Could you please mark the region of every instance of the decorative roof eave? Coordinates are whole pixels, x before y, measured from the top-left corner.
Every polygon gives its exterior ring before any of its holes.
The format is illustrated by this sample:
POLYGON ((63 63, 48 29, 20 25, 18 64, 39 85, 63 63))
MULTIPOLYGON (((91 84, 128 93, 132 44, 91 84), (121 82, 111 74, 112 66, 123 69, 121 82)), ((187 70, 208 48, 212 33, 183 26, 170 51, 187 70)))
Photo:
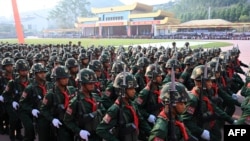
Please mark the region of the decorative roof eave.
POLYGON ((78 17, 77 20, 79 23, 85 22, 98 21, 100 19, 98 17, 86 18, 82 17, 78 17))
POLYGON ((102 13, 117 12, 122 11, 126 11, 139 10, 151 12, 153 9, 153 7, 151 6, 140 3, 136 3, 138 2, 135 3, 130 5, 118 6, 113 7, 99 8, 91 8, 92 13, 97 14, 102 13))
POLYGON ((226 27, 224 28, 230 27, 234 27, 234 25, 232 24, 227 24, 223 25, 195 25, 189 26, 175 25, 170 25, 171 28, 178 28, 182 29, 189 28, 215 28, 226 27))
POLYGON ((159 16, 166 17, 174 17, 174 14, 170 12, 166 12, 161 10, 157 10, 159 11, 148 13, 134 14, 129 15, 129 17, 130 19, 135 18, 141 18, 156 17, 161 17, 159 16))
POLYGON ((173 18, 169 17, 165 17, 163 20, 162 19, 160 24, 180 24, 180 20, 173 18))

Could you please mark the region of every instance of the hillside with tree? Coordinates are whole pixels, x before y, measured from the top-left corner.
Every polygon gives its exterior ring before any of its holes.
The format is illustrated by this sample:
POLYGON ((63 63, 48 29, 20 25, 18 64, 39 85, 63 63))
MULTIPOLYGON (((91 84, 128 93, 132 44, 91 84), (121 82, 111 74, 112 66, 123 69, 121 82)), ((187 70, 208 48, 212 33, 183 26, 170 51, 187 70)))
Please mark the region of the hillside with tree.
POLYGON ((156 6, 154 10, 160 9, 173 12, 176 16, 177 18, 181 19, 181 22, 184 22, 192 20, 196 20, 209 19, 207 18, 214 19, 224 19, 233 22, 250 22, 250 1, 248 0, 176 0, 176 1, 156 6))

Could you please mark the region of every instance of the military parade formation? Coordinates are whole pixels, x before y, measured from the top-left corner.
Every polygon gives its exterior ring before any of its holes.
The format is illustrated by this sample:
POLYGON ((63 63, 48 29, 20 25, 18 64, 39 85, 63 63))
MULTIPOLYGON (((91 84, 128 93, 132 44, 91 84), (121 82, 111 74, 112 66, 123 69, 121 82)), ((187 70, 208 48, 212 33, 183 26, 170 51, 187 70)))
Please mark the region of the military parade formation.
POLYGON ((33 141, 37 139, 41 141, 167 141, 222 141, 222 133, 224 125, 250 125, 250 74, 244 71, 242 67, 249 68, 239 58, 241 52, 238 46, 234 46, 226 52, 217 47, 206 49, 199 47, 192 50, 188 41, 183 47, 177 47, 174 41, 171 47, 137 46, 120 47, 108 46, 97 46, 83 47, 80 41, 74 45, 70 40, 68 44, 13 44, 1 42, 0 47, 1 72, 0 77, 0 133, 8 135, 11 141, 33 141), (233 117, 237 106, 243 111, 237 120, 233 117), (243 102, 239 102, 239 96, 239 92, 244 98, 243 102), (245 76, 245 81, 241 76, 245 76))

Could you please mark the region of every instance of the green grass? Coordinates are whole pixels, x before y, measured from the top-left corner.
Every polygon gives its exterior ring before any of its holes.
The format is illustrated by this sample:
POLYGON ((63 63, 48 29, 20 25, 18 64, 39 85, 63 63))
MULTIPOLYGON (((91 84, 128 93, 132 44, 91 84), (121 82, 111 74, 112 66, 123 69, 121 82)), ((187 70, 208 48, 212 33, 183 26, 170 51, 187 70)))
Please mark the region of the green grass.
MULTIPOLYGON (((73 44, 77 44, 78 41, 81 41, 81 44, 84 46, 97 45, 101 45, 105 46, 112 45, 116 46, 123 45, 143 44, 152 43, 166 42, 170 42, 170 39, 169 41, 158 39, 89 39, 91 38, 83 39, 75 39, 68 38, 64 38, 60 39, 25 39, 25 43, 32 44, 68 44, 71 40, 73 44)), ((2 40, 1 38, 0 43, 1 41, 5 42, 7 41, 10 43, 17 43, 17 39, 10 39, 2 40)))
POLYGON ((197 48, 201 46, 203 47, 201 48, 208 48, 221 47, 225 47, 233 45, 232 43, 224 42, 211 42, 213 43, 202 44, 204 45, 200 45, 190 46, 193 48, 197 48))
MULTIPOLYGON (((98 45, 106 46, 111 45, 115 46, 124 45, 144 44, 156 43, 167 42, 171 42, 175 41, 176 42, 180 41, 195 42, 203 42, 203 40, 175 40, 157 39, 93 39, 87 38, 81 39, 63 38, 55 39, 57 38, 51 39, 45 39, 42 38, 38 39, 25 39, 25 43, 30 44, 68 44, 71 40, 73 44, 77 44, 78 41, 81 41, 82 46, 87 47, 93 45, 97 46, 98 45)), ((210 43, 199 45, 192 46, 192 43, 191 46, 192 48, 196 48, 201 46, 204 48, 219 47, 223 47, 232 45, 231 43, 223 42, 213 42, 211 43, 210 43)), ((1 42, 18 43, 17 39, 0 39, 0 43, 1 42)))

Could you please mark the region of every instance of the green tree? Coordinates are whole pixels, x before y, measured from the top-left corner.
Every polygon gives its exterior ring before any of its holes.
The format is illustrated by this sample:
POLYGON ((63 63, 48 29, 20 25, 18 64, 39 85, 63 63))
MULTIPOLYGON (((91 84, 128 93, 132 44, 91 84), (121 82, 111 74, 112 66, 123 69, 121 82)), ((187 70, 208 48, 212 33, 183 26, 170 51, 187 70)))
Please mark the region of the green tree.
POLYGON ((240 22, 249 22, 250 21, 250 17, 246 15, 241 15, 239 19, 240 22))
POLYGON ((58 27, 63 28, 73 28, 74 26, 75 21, 76 23, 77 17, 79 17, 88 16, 90 13, 91 12, 87 10, 87 7, 90 3, 86 0, 61 0, 52 11, 50 11, 48 18, 50 20, 55 20, 58 26, 58 27))

